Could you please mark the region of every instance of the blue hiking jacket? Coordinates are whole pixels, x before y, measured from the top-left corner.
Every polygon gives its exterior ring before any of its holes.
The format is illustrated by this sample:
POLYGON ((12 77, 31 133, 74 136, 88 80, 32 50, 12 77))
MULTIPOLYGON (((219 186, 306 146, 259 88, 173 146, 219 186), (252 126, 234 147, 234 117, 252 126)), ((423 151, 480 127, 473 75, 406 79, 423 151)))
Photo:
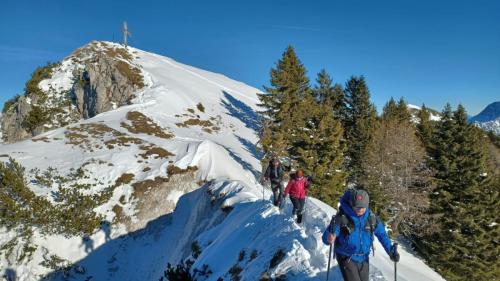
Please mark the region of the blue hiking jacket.
MULTIPOLYGON (((333 219, 323 234, 322 239, 325 244, 329 245, 327 238, 331 230, 336 237, 335 248, 335 253, 344 256, 350 257, 353 262, 361 263, 368 260, 372 243, 373 236, 369 230, 365 230, 365 226, 366 222, 369 218, 370 209, 368 208, 363 216, 358 217, 350 206, 349 201, 350 195, 348 190, 341 198, 340 205, 345 215, 350 217, 355 226, 350 235, 345 234, 340 231, 340 226, 334 223, 333 219)), ((374 234, 378 239, 384 248, 387 254, 389 254, 391 250, 391 242, 380 219, 377 218, 374 234)))

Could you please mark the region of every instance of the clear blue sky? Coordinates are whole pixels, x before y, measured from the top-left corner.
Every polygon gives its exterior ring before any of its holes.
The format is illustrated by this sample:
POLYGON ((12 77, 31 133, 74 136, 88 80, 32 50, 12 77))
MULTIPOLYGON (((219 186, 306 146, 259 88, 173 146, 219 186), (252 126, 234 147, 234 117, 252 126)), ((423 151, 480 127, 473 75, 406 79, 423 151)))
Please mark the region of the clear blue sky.
POLYGON ((379 109, 392 96, 396 98, 403 96, 408 102, 418 105, 425 104, 440 111, 447 101, 454 106, 461 102, 471 115, 476 114, 488 104, 500 100, 500 0, 450 1, 397 0, 391 1, 353 0, 279 1, 275 0, 227 1, 208 0, 200 1, 107 1, 103 0, 65 1, 2 1, 0 9, 0 103, 22 91, 26 81, 35 67, 50 61, 61 60, 75 49, 93 40, 121 40, 120 30, 123 20, 127 20, 133 36, 129 45, 170 57, 187 64, 223 74, 258 88, 269 84, 269 71, 289 43, 293 45, 313 80, 320 69, 325 68, 336 82, 344 83, 352 75, 365 75, 372 94, 372 99, 379 109))

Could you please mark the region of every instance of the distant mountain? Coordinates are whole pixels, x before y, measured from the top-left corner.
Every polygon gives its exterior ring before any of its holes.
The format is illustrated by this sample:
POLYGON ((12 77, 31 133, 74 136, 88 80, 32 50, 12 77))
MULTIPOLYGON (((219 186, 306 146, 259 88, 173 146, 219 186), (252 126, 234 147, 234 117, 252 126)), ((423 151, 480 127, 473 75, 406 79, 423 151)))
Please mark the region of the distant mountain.
MULTIPOLYGON (((417 116, 418 112, 422 109, 420 108, 422 107, 411 104, 407 104, 408 110, 412 116, 413 121, 418 123, 419 121, 418 117, 417 116)), ((431 108, 426 107, 428 108, 427 109, 430 113, 430 119, 433 121, 439 121, 441 117, 439 112, 431 108)))
POLYGON ((470 122, 475 124, 479 127, 486 131, 493 131, 496 135, 500 135, 500 101, 489 104, 483 111, 481 111, 478 115, 474 116, 469 119, 470 122))

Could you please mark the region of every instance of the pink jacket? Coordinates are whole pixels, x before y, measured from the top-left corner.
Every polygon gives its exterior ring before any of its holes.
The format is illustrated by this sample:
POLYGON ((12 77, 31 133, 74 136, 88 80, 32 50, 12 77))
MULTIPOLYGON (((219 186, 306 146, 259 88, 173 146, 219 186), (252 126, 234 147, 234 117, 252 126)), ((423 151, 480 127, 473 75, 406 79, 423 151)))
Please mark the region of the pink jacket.
POLYGON ((287 196, 289 193, 293 198, 304 199, 307 195, 307 189, 309 186, 309 182, 306 177, 300 177, 302 178, 291 179, 288 183, 286 187, 284 192, 284 196, 287 196))

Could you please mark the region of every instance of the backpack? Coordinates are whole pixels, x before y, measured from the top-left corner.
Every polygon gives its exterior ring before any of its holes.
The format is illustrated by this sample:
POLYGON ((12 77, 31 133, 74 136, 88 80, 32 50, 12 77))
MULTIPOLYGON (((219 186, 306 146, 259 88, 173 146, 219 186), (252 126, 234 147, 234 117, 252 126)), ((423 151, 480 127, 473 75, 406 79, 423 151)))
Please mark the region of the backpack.
MULTIPOLYGON (((330 227, 333 227, 333 225, 339 225, 341 233, 347 236, 351 234, 355 227, 354 223, 350 217, 344 212, 342 208, 340 208, 336 215, 332 219, 333 224, 330 224, 330 227)), ((370 211, 368 218, 365 222, 365 230, 370 231, 371 235, 371 247, 373 251, 373 256, 375 253, 375 249, 373 243, 374 237, 374 231, 376 226, 379 221, 378 217, 370 211)), ((336 239, 335 244, 338 244, 339 239, 336 239)), ((333 233, 333 229, 329 232, 333 233)))

